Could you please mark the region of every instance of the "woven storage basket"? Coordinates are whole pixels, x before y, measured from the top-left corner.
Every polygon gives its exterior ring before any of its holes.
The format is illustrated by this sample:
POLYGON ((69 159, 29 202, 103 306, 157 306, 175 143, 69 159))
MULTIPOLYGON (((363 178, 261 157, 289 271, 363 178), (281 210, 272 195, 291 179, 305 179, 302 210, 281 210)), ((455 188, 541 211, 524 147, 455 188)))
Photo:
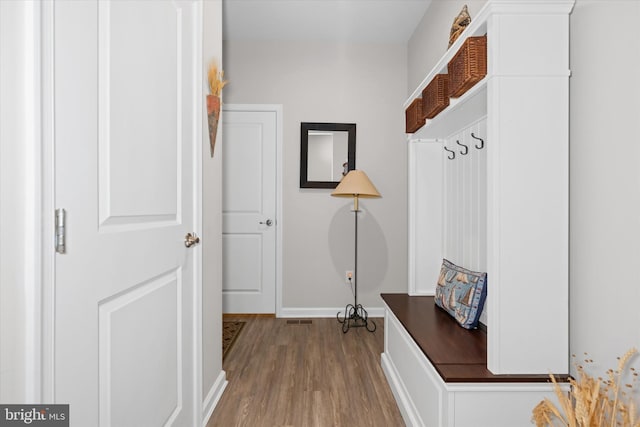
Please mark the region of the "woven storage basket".
POLYGON ((449 84, 449 95, 452 97, 458 97, 462 95, 485 76, 487 72, 487 37, 485 36, 467 38, 461 47, 448 64, 449 84))
POLYGON ((413 101, 405 111, 406 117, 406 133, 413 133, 422 127, 425 123, 425 119, 422 112, 422 99, 418 98, 413 101))
POLYGON ((423 116, 428 119, 432 119, 449 105, 448 76, 447 74, 437 74, 422 92, 422 100, 423 104, 422 108, 423 116))

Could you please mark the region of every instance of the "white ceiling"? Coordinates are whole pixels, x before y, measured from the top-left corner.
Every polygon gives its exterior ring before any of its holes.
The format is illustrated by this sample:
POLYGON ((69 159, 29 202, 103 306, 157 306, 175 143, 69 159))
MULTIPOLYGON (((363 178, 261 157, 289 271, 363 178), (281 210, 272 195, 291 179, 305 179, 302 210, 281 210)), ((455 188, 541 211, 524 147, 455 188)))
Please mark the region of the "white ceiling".
POLYGON ((225 40, 264 41, 291 41, 377 42, 402 43, 407 42, 432 0, 223 0, 223 36, 225 40))

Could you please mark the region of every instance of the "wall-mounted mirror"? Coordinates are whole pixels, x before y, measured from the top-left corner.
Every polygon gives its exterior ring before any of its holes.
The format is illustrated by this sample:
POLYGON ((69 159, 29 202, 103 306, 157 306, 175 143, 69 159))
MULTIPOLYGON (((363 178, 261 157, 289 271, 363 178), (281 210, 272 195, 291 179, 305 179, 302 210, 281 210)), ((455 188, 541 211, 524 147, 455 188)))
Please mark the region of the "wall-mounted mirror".
POLYGON ((332 123, 317 123, 301 122, 301 145, 300 188, 335 188, 344 175, 350 170, 355 169, 356 139, 356 124, 332 123))

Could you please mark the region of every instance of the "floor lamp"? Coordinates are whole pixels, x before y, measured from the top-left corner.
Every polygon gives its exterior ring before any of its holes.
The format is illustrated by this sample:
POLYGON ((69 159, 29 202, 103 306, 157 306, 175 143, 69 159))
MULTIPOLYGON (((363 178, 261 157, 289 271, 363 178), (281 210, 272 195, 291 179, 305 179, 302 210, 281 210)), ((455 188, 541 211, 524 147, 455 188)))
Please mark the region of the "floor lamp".
POLYGON ((380 194, 364 172, 360 170, 351 170, 341 181, 331 195, 338 197, 353 197, 354 201, 355 237, 354 272, 353 278, 354 286, 354 304, 348 304, 345 308, 344 316, 341 320, 340 312, 337 313, 337 319, 342 325, 342 330, 345 334, 351 327, 364 327, 371 332, 375 331, 376 327, 375 322, 368 320, 368 313, 357 300, 358 280, 357 268, 358 268, 357 258, 358 252, 358 199, 362 197, 369 198, 380 198, 380 194))

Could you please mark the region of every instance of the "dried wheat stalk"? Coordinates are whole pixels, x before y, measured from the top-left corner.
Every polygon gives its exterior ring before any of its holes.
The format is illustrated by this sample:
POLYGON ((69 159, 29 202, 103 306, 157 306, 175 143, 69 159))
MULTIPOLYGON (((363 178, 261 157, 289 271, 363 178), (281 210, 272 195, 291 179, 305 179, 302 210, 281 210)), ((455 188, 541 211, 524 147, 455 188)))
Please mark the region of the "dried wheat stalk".
POLYGON ((224 71, 222 70, 218 71, 218 68, 216 63, 213 61, 209 67, 208 74, 208 79, 209 87, 211 95, 214 95, 219 97, 223 88, 228 82, 224 80, 224 71))
MULTIPOLYGON (((633 348, 618 360, 617 370, 608 369, 607 373, 608 379, 594 378, 585 372, 584 366, 576 363, 577 379, 569 378, 571 390, 568 394, 562 391, 554 376, 550 375, 560 408, 546 398, 533 409, 532 421, 539 427, 553 426, 582 427, 640 427, 640 421, 637 414, 637 407, 632 395, 634 386, 638 378, 638 373, 631 367, 632 384, 622 384, 622 375, 630 359, 638 352, 633 348)), ((594 362, 590 359, 584 359, 585 364, 594 362)))

